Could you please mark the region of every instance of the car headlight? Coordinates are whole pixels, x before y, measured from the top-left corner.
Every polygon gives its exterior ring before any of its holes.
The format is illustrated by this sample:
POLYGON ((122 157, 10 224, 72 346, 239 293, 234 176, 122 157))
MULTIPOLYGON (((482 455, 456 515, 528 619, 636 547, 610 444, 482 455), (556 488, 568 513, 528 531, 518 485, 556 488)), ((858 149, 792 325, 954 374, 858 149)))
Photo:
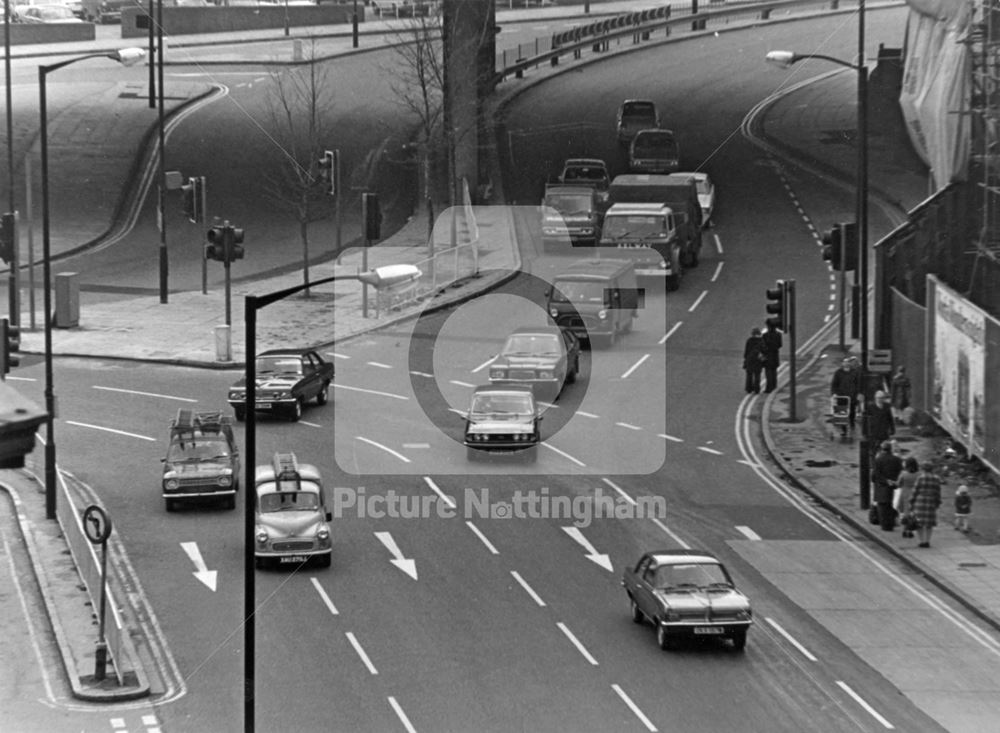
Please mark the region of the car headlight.
POLYGON ((232 477, 228 475, 223 475, 218 477, 218 485, 222 487, 227 487, 232 485, 232 477))
POLYGON ((227 399, 236 401, 237 400, 241 400, 245 399, 245 393, 242 391, 231 390, 227 399))
POLYGON ((553 378, 554 372, 551 370, 539 370, 537 374, 538 374, 538 378, 545 379, 549 379, 553 378))
POLYGON ((597 314, 599 319, 601 320, 605 320, 607 316, 607 311, 603 309, 601 309, 597 314))
POLYGON ((664 616, 664 620, 671 622, 675 622, 681 619, 679 612, 672 610, 668 610, 664 616))
POLYGON ((506 371, 501 368, 491 368, 490 371, 490 375, 489 375, 491 379, 503 379, 506 375, 506 371))
POLYGON ((324 525, 319 528, 317 532, 317 538, 321 543, 325 543, 329 542, 330 538, 330 533, 328 527, 324 525))
POLYGON ((558 310, 554 308, 551 308, 549 312, 551 317, 554 319, 558 316, 558 310))
POLYGON ((256 540, 258 545, 266 545, 268 540, 268 535, 266 531, 262 529, 258 529, 256 535, 256 540))
POLYGON ((585 227, 581 228, 581 234, 587 235, 591 235, 593 233, 593 229, 590 227, 585 227))
POLYGON ((179 488, 179 481, 175 478, 169 478, 164 483, 164 488, 168 490, 175 490, 179 488))

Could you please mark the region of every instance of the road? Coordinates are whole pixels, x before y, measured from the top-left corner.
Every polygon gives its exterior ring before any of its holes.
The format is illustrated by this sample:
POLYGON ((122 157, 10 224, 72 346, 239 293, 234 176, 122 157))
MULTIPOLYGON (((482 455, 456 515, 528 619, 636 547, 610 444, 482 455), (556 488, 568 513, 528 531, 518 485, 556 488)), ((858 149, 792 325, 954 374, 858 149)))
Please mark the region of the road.
MULTIPOLYGON (((742 394, 741 347, 749 328, 763 319, 764 291, 777 276, 797 279, 801 330, 811 334, 828 318, 829 275, 792 196, 805 203, 806 216, 850 218, 852 199, 764 157, 738 134, 744 115, 784 78, 756 61, 791 33, 802 46, 849 56, 852 35, 818 19, 693 40, 619 57, 528 90, 508 108, 504 122, 505 157, 527 271, 507 288, 450 311, 323 350, 339 369, 333 402, 307 410, 298 424, 262 419, 257 438, 260 457, 288 448, 318 465, 339 502, 333 568, 257 573, 257 719, 260 730, 814 731, 941 730, 926 710, 947 702, 945 679, 919 699, 904 698, 893 683, 892 644, 909 642, 886 624, 915 624, 955 651, 940 668, 983 654, 965 620, 905 570, 864 546, 770 477, 742 394), (621 98, 653 97, 682 142, 685 167, 707 169, 718 183, 718 213, 699 267, 687 273, 678 293, 652 288, 634 332, 611 350, 590 351, 584 377, 545 410, 544 446, 537 465, 468 464, 457 438, 464 401, 508 329, 544 320, 538 283, 574 255, 541 253, 535 204, 547 175, 567 156, 602 156, 621 172, 611 124, 621 98), (703 546, 722 556, 754 603, 756 620, 745 655, 710 642, 661 653, 651 627, 631 624, 619 577, 649 547, 703 546), (557 516, 512 516, 527 493, 577 509, 557 516), (625 515, 587 521, 603 495, 625 515), (639 512, 646 504, 659 509, 652 518, 639 512)), ((97 490, 110 508, 181 673, 156 711, 162 731, 240 730, 242 495, 236 512, 201 508, 167 515, 155 486, 169 418, 179 406, 217 407, 235 373, 60 359, 60 446, 66 468, 97 490), (220 573, 215 593, 197 581, 181 543, 196 542, 207 567, 220 573)), ((210 160, 228 182, 234 214, 266 231, 266 216, 235 183, 246 178, 246 142, 222 133, 259 113, 257 89, 232 85, 229 95, 241 105, 221 105, 189 118, 176 134, 179 161, 210 160)), ((894 44, 899 32, 898 13, 872 16, 869 36, 894 44)), ((28 398, 40 399, 40 381, 23 389, 28 398)), ((140 275, 142 261, 122 267, 140 275)), ((18 375, 38 379, 40 366, 18 375)))

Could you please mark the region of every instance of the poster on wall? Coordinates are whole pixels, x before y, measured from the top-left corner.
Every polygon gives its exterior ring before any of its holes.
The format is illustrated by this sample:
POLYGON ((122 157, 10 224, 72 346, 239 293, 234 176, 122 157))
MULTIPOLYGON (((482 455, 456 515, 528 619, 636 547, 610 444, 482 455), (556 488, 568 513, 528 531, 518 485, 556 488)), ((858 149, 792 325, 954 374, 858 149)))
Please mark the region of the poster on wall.
POLYGON ((996 450, 986 448, 995 443, 1000 427, 996 425, 988 407, 997 397, 997 386, 988 366, 1000 358, 1000 354, 989 354, 987 334, 1000 325, 982 310, 932 276, 928 276, 928 291, 933 319, 928 324, 928 373, 931 415, 956 440, 963 444, 969 452, 995 465, 997 461, 996 450))

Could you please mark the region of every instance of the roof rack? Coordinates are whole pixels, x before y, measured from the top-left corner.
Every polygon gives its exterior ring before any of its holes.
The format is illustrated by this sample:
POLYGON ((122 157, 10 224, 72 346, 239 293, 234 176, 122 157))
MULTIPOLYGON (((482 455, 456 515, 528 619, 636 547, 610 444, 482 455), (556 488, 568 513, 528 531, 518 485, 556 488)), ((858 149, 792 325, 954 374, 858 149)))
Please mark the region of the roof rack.
POLYGON ((282 453, 278 452, 274 454, 272 463, 276 479, 280 480, 284 479, 289 480, 299 479, 299 465, 295 454, 292 452, 282 453))
POLYGON ((230 421, 229 416, 225 415, 220 411, 197 411, 189 409, 180 408, 170 425, 173 433, 192 434, 196 431, 204 433, 222 433, 225 426, 229 427, 230 421))

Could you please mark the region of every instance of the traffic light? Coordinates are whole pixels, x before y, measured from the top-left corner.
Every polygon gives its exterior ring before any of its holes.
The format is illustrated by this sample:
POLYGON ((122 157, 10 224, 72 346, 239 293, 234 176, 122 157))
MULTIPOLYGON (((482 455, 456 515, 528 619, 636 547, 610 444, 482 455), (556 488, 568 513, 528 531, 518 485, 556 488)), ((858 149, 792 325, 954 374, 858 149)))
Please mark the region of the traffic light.
POLYGON ((824 261, 832 262, 831 267, 835 269, 839 269, 842 258, 842 232, 840 224, 835 224, 831 229, 823 233, 822 238, 823 247, 822 252, 822 257, 824 261))
POLYGON ((208 229, 207 236, 208 243, 205 247, 205 258, 225 262, 224 233, 224 226, 214 226, 208 229))
POLYGON ((324 183, 323 188, 324 192, 330 195, 335 195, 336 189, 335 159, 336 155, 335 151, 326 150, 321 158, 317 161, 319 178, 324 183))
POLYGON ((381 212, 379 204, 378 195, 374 193, 362 193, 362 202, 363 214, 365 222, 365 240, 369 242, 380 239, 381 212))
POLYGON ((244 239, 244 230, 228 225, 224 227, 224 250, 225 260, 227 263, 237 259, 244 259, 244 249, 241 245, 244 239))
POLYGON ((202 204, 204 184, 204 177, 189 177, 187 184, 181 187, 183 194, 183 212, 192 223, 199 223, 203 221, 204 213, 202 210, 202 204))
POLYGON ((13 264, 16 243, 17 239, 16 226, 16 215, 12 213, 4 213, 0 219, 0 258, 9 264, 13 264))
POLYGON ((857 266, 857 225, 853 223, 842 223, 835 225, 822 235, 823 249, 822 256, 825 261, 831 262, 831 266, 834 270, 843 271, 854 271, 857 266))
POLYGON ((847 271, 853 271, 857 269, 858 257, 858 230, 857 223, 850 223, 841 224, 841 238, 845 262, 843 270, 847 271))
POLYGON ((20 351, 21 341, 21 333, 19 327, 10 325, 8 318, 0 319, 0 351, 0 375, 8 373, 12 367, 18 366, 20 362, 19 358, 15 354, 20 351))
POLYGON ((783 280, 777 280, 775 288, 766 290, 768 302, 766 306, 766 312, 772 316, 766 319, 766 324, 773 328, 782 331, 786 331, 788 326, 788 313, 787 309, 788 305, 787 298, 788 292, 787 283, 783 280))

